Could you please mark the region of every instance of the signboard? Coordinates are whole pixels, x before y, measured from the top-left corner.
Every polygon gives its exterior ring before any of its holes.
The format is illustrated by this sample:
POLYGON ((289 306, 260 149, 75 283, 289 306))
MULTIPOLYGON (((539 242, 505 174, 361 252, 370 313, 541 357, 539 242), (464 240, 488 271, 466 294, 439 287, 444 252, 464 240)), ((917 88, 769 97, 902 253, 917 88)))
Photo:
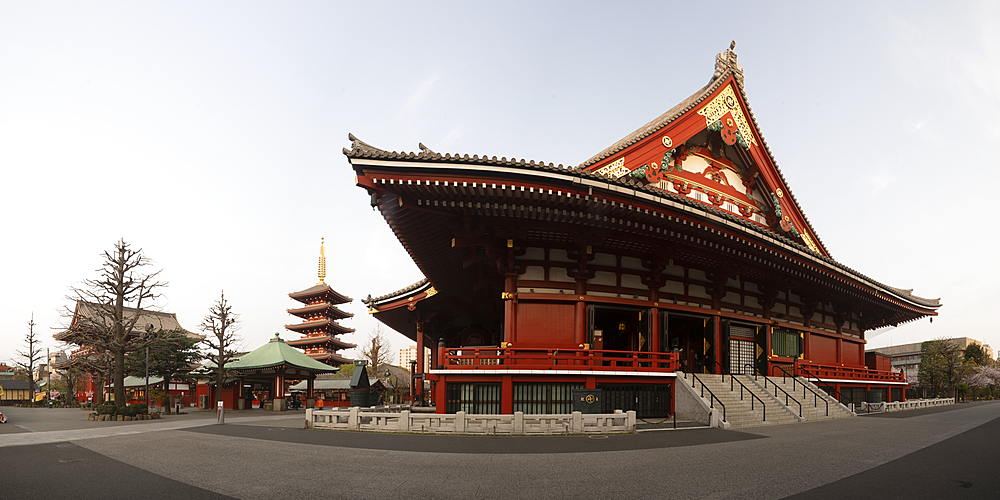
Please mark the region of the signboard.
POLYGON ((223 401, 218 401, 217 406, 217 424, 221 425, 224 424, 224 405, 223 401))
POLYGON ((573 389, 572 393, 573 405, 573 411, 578 411, 585 414, 596 414, 601 413, 604 398, 602 389, 573 389))

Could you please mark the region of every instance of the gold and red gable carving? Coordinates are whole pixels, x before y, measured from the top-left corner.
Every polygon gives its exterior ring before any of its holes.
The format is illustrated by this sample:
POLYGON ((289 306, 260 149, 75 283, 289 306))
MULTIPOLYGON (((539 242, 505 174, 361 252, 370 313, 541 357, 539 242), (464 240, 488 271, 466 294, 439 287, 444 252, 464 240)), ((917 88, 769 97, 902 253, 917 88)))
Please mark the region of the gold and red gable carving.
POLYGON ((802 243, 821 255, 829 256, 796 204, 788 194, 788 190, 769 152, 763 145, 760 132, 751 116, 743 92, 731 75, 697 105, 674 117, 667 117, 667 124, 619 152, 586 169, 617 180, 629 175, 663 186, 681 195, 688 196, 698 192, 704 193, 705 202, 724 207, 727 201, 737 206, 740 214, 802 243), (751 161, 742 174, 728 159, 711 153, 705 149, 685 144, 689 139, 705 129, 718 132, 725 143, 744 150, 751 161), (768 201, 764 204, 752 196, 755 188, 768 201), (703 159, 705 164, 694 165, 703 159), (781 216, 777 217, 779 203, 781 216), (740 182, 734 182, 734 175, 740 182))
POLYGON ((680 146, 673 155, 665 155, 664 159, 668 161, 659 165, 653 163, 644 168, 644 178, 655 187, 666 187, 686 196, 693 190, 703 192, 709 202, 717 206, 724 206, 727 202, 736 206, 743 217, 750 217, 755 213, 760 213, 760 208, 752 193, 753 187, 752 176, 742 175, 733 163, 728 159, 717 155, 705 148, 698 146, 680 146))
POLYGON ((759 141, 753 132, 752 122, 747 118, 739 91, 735 89, 735 82, 731 76, 713 92, 701 101, 702 103, 672 118, 668 117, 669 123, 619 152, 587 168, 588 171, 616 179, 620 178, 643 166, 655 163, 659 164, 664 153, 682 145, 696 134, 708 128, 712 123, 719 121, 726 126, 729 136, 723 135, 734 141, 738 140, 737 135, 743 136, 743 140, 752 149, 759 149, 759 141))

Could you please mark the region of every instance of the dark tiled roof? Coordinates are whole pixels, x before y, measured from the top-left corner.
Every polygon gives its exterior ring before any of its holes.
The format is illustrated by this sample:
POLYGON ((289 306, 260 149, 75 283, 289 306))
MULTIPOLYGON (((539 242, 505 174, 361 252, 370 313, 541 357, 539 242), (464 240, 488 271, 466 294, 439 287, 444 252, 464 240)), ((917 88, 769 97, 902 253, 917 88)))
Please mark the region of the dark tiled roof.
MULTIPOLYGON (((161 330, 165 331, 174 330, 184 331, 189 338, 202 339, 206 336, 188 331, 180 325, 175 313, 146 310, 138 310, 134 308, 124 307, 125 318, 132 318, 138 311, 139 317, 134 324, 133 334, 143 334, 147 325, 152 325, 155 331, 161 330)), ((76 304, 74 323, 79 325, 89 321, 95 321, 103 318, 100 311, 101 305, 78 300, 76 304)), ((68 339, 75 330, 71 328, 54 335, 54 339, 61 340, 68 339)))
MULTIPOLYGON (((30 388, 29 381, 25 380, 0 380, 0 385, 5 391, 14 390, 27 390, 30 388)), ((39 386, 36 382, 34 385, 35 391, 39 391, 39 386)))
POLYGON ((429 284, 428 278, 425 278, 404 288, 388 294, 374 298, 369 297, 366 299, 362 299, 362 302, 367 305, 371 305, 382 301, 400 296, 404 296, 409 293, 419 289, 429 284))
MULTIPOLYGON (((719 217, 743 226, 793 247, 833 266, 874 284, 886 290, 928 307, 940 307, 940 299, 928 299, 916 296, 908 291, 890 287, 878 282, 831 258, 816 252, 799 242, 726 211, 675 193, 661 191, 644 185, 628 176, 617 179, 582 170, 659 130, 701 102, 730 76, 734 77, 755 128, 759 132, 760 128, 750 108, 743 87, 743 70, 737 63, 732 47, 717 56, 716 70, 712 80, 708 85, 669 111, 577 167, 569 167, 540 162, 475 155, 443 154, 432 151, 420 143, 421 152, 392 152, 374 147, 349 134, 352 145, 351 149, 343 149, 343 153, 350 159, 378 159, 432 163, 482 165, 509 167, 521 170, 548 171, 614 184, 645 192, 685 205, 691 209, 719 217)), ((761 144, 774 164, 786 191, 810 227, 811 232, 819 238, 791 191, 762 135, 761 144)), ((375 298, 369 298, 361 301, 368 305, 396 297, 402 296, 427 284, 426 278, 401 290, 375 298)), ((819 244, 825 248, 820 239, 819 244)))

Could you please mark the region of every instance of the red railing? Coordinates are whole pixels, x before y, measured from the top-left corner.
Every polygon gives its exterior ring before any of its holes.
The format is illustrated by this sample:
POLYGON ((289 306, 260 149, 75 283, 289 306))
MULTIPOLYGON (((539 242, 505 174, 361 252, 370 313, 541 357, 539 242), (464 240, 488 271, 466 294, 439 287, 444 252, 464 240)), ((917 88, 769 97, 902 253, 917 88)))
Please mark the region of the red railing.
POLYGON ((646 352, 577 349, 516 348, 505 348, 489 347, 467 348, 445 348, 440 360, 444 369, 459 370, 547 370, 673 372, 679 368, 678 356, 671 352, 654 353, 646 352))
POLYGON ((899 382, 906 383, 903 373, 891 372, 864 368, 829 365, 798 361, 795 361, 795 374, 806 377, 817 377, 821 379, 857 380, 861 381, 880 382, 899 382))

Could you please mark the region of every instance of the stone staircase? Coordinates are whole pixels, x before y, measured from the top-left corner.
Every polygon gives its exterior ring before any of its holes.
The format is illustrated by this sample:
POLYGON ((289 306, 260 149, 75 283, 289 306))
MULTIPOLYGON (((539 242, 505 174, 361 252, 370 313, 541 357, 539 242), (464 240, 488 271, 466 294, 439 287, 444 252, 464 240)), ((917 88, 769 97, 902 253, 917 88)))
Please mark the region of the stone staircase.
MULTIPOLYGON (((807 421, 841 418, 856 416, 853 412, 815 385, 800 377, 778 377, 768 377, 767 384, 767 391, 773 396, 775 392, 771 384, 777 385, 802 404, 802 417, 807 421)), ((764 377, 758 377, 755 381, 756 385, 764 386, 764 377)), ((790 402, 793 412, 798 413, 799 405, 790 402)), ((786 395, 779 390, 777 394, 779 399, 783 402, 786 395)))
MULTIPOLYGON (((730 428, 735 428, 793 423, 803 421, 845 417, 854 415, 845 407, 810 383, 799 378, 795 380, 795 388, 793 393, 793 382, 789 377, 784 381, 779 377, 769 377, 766 390, 763 377, 759 377, 755 381, 753 376, 743 375, 736 375, 736 380, 743 383, 744 390, 738 382, 731 382, 729 375, 698 374, 698 378, 716 397, 725 407, 725 416, 730 428), (779 390, 775 398, 774 383, 790 394, 788 407, 784 403, 786 395, 779 390), (819 394, 814 405, 812 392, 805 390, 802 384, 807 384, 819 394), (799 418, 799 405, 792 398, 802 403, 802 416, 799 418), (829 416, 826 415, 827 408, 825 401, 829 402, 829 416), (748 392, 753 392, 759 399, 753 398, 748 392), (804 389, 807 397, 802 396, 804 389)), ((691 384, 691 377, 684 378, 682 373, 677 382, 691 384)), ((705 390, 704 401, 710 403, 710 394, 705 390)), ((696 387, 695 391, 700 393, 700 387, 696 387)), ((722 410, 715 405, 719 414, 722 410)))

